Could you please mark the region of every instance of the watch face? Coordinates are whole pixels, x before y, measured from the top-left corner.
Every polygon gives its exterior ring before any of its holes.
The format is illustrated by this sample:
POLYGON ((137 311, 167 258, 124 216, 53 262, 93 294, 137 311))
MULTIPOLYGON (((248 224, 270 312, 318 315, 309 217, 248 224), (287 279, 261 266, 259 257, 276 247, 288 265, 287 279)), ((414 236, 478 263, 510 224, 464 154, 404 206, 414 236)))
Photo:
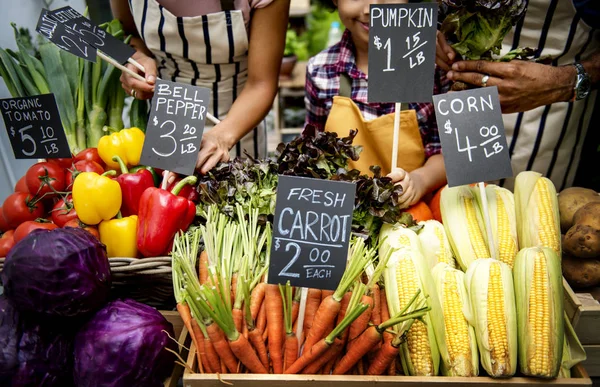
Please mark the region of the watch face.
POLYGON ((584 73, 586 72, 578 74, 578 76, 576 88, 577 100, 585 98, 589 93, 591 88, 591 83, 586 73, 584 73))

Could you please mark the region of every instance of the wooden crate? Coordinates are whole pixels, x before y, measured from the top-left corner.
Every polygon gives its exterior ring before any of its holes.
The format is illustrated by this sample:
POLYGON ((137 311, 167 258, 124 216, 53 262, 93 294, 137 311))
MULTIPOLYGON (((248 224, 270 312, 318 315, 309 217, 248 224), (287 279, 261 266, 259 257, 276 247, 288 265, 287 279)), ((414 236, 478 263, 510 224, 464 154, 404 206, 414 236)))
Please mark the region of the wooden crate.
MULTIPOLYGON (((564 278, 563 279, 565 303, 564 304, 565 310, 572 324, 579 339, 584 346, 591 345, 600 345, 600 337, 597 332, 600 322, 600 305, 591 294, 585 291, 575 293, 564 278)), ((595 363, 600 364, 600 354, 597 354, 598 357, 595 363)), ((590 354, 588 354, 588 360, 590 360, 590 354)))
MULTIPOLYGON (((185 328, 182 320, 178 312, 174 311, 160 311, 166 319, 173 324, 174 332, 179 344, 178 352, 183 359, 186 359, 188 355, 185 347, 189 348, 186 341, 188 341, 189 337, 187 329, 185 328)), ((164 387, 176 387, 183 374, 184 368, 180 365, 176 364, 171 375, 164 383, 164 387)))
POLYGON ((600 345, 583 345, 586 352, 587 358, 581 365, 585 368, 586 372, 592 377, 600 377, 600 345))
MULTIPOLYGON (((581 386, 592 386, 592 382, 586 371, 580 364, 572 368, 572 378, 549 380, 520 377, 515 377, 508 379, 495 379, 488 377, 449 377, 381 376, 365 376, 345 375, 341 376, 325 375, 293 375, 227 374, 223 375, 191 373, 186 366, 183 377, 184 387, 222 387, 226 385, 232 385, 236 387, 288 387, 313 386, 314 381, 326 386, 343 387, 370 387, 378 384, 391 386, 397 384, 413 387, 440 387, 447 384, 461 384, 476 387, 495 387, 499 385, 519 385, 523 386, 540 385, 581 386)), ((186 364, 192 369, 197 369, 197 362, 194 345, 191 345, 186 364)))

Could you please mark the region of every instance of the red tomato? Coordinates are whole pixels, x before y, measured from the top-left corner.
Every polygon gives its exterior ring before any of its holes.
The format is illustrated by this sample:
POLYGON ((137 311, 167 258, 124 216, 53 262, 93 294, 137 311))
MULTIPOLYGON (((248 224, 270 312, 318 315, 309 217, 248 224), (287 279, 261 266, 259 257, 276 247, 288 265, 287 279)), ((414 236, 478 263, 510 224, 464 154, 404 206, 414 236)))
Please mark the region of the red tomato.
POLYGON ((103 168, 105 168, 105 164, 98 154, 98 152, 97 148, 87 148, 78 153, 74 158, 74 162, 85 160, 89 161, 93 161, 99 164, 103 168))
POLYGON ((0 205, 0 232, 5 232, 9 230, 10 228, 7 223, 2 211, 2 207, 0 205))
POLYGON ((54 163, 46 162, 42 162, 35 164, 29 168, 25 176, 28 189, 31 194, 39 196, 55 191, 62 191, 66 188, 65 181, 65 169, 54 163))
POLYGON ((68 222, 73 219, 78 219, 77 214, 73 206, 72 197, 70 194, 65 199, 61 199, 56 203, 51 211, 51 219, 58 227, 62 227, 68 222))
POLYGON ((50 222, 26 221, 17 227, 14 233, 14 242, 17 243, 28 235, 34 230, 39 229, 52 230, 58 228, 58 226, 50 222))
POLYGON ((14 232, 13 230, 9 230, 4 233, 0 237, 0 257, 5 257, 15 244, 14 237, 14 232))
POLYGON ((5 200, 2 206, 3 215, 10 228, 14 229, 22 223, 26 221, 33 220, 44 216, 44 208, 42 203, 32 204, 32 196, 29 194, 20 192, 16 192, 8 196, 5 200))
POLYGON ((54 159, 47 159, 47 163, 48 162, 56 164, 61 167, 66 169, 71 167, 74 161, 73 158, 58 158, 54 159))
POLYGON ((68 227, 77 228, 81 228, 87 231, 93 235, 98 239, 100 238, 99 233, 96 227, 92 226, 90 226, 81 222, 78 218, 68 221, 63 227, 63 228, 68 227))
POLYGON ((79 173, 84 172, 94 172, 100 174, 104 173, 104 169, 101 165, 94 161, 86 160, 82 160, 74 163, 71 169, 68 169, 66 173, 66 184, 67 188, 72 188, 72 184, 79 173))
POLYGON ((15 185, 14 192, 18 192, 29 193, 26 182, 26 177, 24 176, 22 176, 15 185))

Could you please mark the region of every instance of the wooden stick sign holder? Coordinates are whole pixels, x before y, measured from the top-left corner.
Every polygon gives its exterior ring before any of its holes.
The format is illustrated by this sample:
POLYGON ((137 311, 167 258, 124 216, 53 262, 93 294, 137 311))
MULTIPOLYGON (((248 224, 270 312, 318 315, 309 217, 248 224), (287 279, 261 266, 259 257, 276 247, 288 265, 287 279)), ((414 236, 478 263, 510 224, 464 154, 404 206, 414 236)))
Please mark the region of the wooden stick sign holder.
POLYGON ((398 159, 399 145, 400 129, 401 129, 400 125, 401 103, 395 103, 394 126, 392 150, 391 168, 390 171, 393 172, 398 169, 398 159))

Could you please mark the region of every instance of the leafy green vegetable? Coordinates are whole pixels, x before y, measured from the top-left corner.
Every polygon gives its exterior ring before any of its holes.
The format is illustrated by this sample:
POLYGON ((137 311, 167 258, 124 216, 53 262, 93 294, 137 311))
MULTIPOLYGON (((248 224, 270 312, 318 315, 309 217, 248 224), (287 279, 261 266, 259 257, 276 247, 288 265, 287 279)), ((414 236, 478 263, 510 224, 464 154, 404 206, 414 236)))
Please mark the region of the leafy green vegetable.
POLYGON ((441 0, 442 12, 445 16, 441 29, 448 40, 452 43, 452 47, 465 59, 471 60, 484 59, 493 59, 493 55, 499 55, 502 41, 511 28, 524 16, 527 6, 527 0, 441 0))

